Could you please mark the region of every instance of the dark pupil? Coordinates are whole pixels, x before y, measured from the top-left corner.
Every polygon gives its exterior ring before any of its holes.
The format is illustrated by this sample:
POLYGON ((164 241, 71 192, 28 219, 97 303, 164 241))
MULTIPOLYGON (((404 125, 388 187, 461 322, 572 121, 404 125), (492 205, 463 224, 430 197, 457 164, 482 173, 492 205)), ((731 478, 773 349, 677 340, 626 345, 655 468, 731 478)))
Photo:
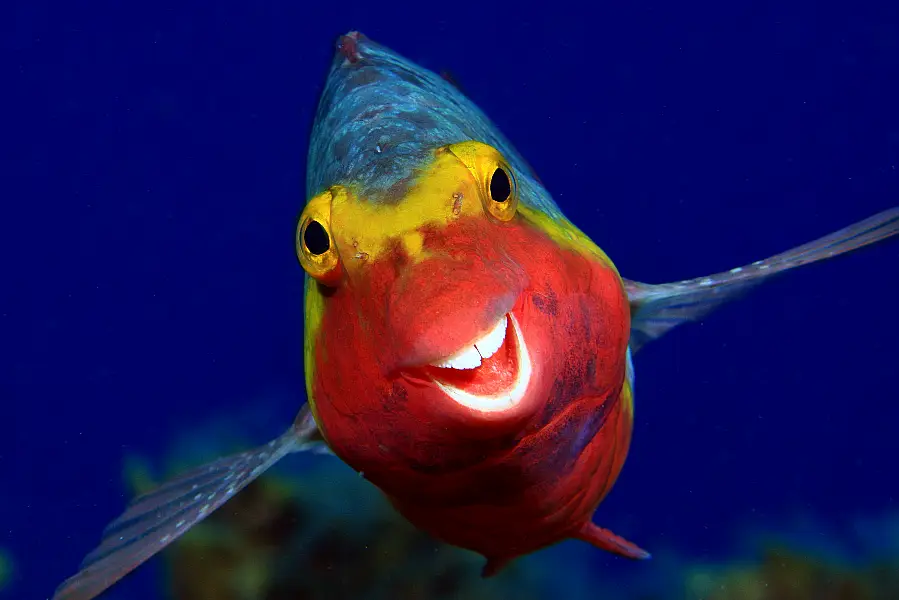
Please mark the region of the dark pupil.
POLYGON ((502 168, 497 168, 491 179, 490 186, 490 193, 493 200, 497 202, 505 202, 509 197, 511 193, 511 183, 507 174, 502 168))
POLYGON ((328 251, 330 246, 329 238, 323 226, 318 221, 312 220, 307 225, 304 231, 304 243, 309 252, 315 255, 321 255, 328 251))

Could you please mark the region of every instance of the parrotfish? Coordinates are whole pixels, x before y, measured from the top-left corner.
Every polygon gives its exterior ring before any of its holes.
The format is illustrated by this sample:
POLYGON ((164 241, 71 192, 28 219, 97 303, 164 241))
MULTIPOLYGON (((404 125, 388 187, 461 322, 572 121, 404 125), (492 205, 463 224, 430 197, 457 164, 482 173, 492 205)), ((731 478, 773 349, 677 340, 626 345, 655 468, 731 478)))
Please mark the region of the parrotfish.
POLYGON ((599 548, 635 560, 651 556, 643 548, 593 523, 593 514, 616 481, 628 455, 634 419, 634 353, 680 324, 697 320, 775 274, 871 244, 899 233, 899 207, 894 207, 820 239, 757 262, 699 278, 656 285, 624 279, 606 253, 565 216, 525 160, 482 112, 448 81, 354 31, 340 38, 316 113, 308 152, 306 202, 297 224, 294 246, 305 275, 304 364, 307 401, 287 431, 263 446, 223 458, 182 475, 135 499, 105 531, 100 545, 84 559, 80 571, 56 589, 56 600, 92 599, 191 528, 290 453, 319 451, 335 455, 375 485, 405 518, 435 538, 484 556, 483 576, 492 576, 513 560, 567 539, 581 539, 599 548))

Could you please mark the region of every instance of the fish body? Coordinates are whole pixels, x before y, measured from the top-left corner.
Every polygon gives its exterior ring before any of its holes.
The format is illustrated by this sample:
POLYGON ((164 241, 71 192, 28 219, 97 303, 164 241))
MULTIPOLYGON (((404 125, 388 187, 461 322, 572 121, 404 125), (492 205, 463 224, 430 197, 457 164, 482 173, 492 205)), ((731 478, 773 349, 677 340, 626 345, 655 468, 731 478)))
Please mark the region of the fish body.
POLYGON ((478 551, 489 559, 488 572, 514 557, 592 529, 591 515, 618 475, 627 453, 633 420, 631 381, 626 377, 630 311, 622 280, 606 255, 566 219, 520 155, 481 112, 444 79, 353 33, 345 37, 324 89, 311 139, 307 194, 331 189, 329 232, 342 265, 342 281, 328 286, 311 277, 307 283, 307 387, 317 421, 332 450, 385 492, 399 511, 415 524, 446 542, 478 551), (504 331, 498 350, 473 368, 435 368, 497 325, 504 331), (495 219, 484 207, 492 203, 488 181, 498 168, 506 171, 517 207, 512 220, 495 219), (442 387, 450 386, 470 395, 469 402, 451 399, 442 387))
POLYGON ((567 219, 525 161, 482 112, 447 81, 354 32, 342 36, 316 115, 309 151, 306 204, 296 228, 297 257, 306 273, 304 361, 308 401, 288 431, 270 443, 193 470, 136 499, 106 530, 100 546, 85 558, 81 571, 58 587, 54 599, 91 599, 204 518, 284 456, 297 451, 332 452, 377 486, 409 521, 446 542, 478 552, 486 558, 483 575, 493 575, 512 559, 572 537, 630 558, 648 558, 648 552, 592 522, 593 512, 614 484, 629 452, 634 412, 633 354, 677 325, 697 319, 777 273, 882 240, 899 232, 899 208, 890 209, 818 240, 761 261, 704 277, 654 286, 623 278, 604 251, 567 219))

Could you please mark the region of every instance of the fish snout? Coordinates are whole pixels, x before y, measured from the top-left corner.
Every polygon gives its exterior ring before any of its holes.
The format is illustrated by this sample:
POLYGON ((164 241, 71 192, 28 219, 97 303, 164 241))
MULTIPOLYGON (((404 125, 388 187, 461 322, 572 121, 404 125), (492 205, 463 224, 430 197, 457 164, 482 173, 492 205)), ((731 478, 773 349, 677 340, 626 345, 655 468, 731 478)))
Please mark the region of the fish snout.
POLYGON ((503 316, 512 311, 524 291, 524 281, 514 271, 494 268, 446 259, 429 259, 413 267, 394 285, 388 305, 388 323, 394 338, 397 361, 400 368, 425 365, 451 356, 468 343, 487 333, 503 316))

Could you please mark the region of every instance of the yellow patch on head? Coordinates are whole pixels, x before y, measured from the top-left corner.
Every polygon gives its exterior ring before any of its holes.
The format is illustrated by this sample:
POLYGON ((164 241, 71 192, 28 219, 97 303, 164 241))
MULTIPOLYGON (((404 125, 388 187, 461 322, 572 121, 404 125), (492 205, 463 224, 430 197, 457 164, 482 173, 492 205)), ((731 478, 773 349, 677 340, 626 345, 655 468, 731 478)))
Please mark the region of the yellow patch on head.
POLYGON ((411 231, 413 232, 408 232, 402 235, 403 244, 407 255, 414 257, 422 256, 423 251, 424 236, 418 231, 411 231))
POLYGON ((481 211, 480 202, 474 197, 467 201, 474 191, 474 181, 469 171, 452 154, 437 151, 432 162, 418 172, 405 196, 396 203, 376 203, 357 198, 350 188, 344 188, 345 193, 335 195, 331 209, 332 226, 342 260, 346 262, 349 270, 354 269, 354 262, 378 259, 399 241, 412 260, 424 259, 421 228, 428 225, 441 226, 463 215, 474 215, 481 211))
POLYGON ((436 149, 431 160, 417 171, 407 191, 399 201, 390 203, 374 202, 358 197, 352 184, 334 186, 316 198, 327 195, 331 197, 328 215, 331 236, 335 241, 341 261, 350 273, 362 263, 377 260, 399 243, 413 261, 426 258, 421 231, 426 226, 441 227, 460 217, 493 217, 500 221, 507 221, 515 215, 518 201, 514 175, 501 154, 491 146, 477 142, 463 142, 436 149), (501 190, 504 197, 500 199, 491 197, 494 190, 501 190))

